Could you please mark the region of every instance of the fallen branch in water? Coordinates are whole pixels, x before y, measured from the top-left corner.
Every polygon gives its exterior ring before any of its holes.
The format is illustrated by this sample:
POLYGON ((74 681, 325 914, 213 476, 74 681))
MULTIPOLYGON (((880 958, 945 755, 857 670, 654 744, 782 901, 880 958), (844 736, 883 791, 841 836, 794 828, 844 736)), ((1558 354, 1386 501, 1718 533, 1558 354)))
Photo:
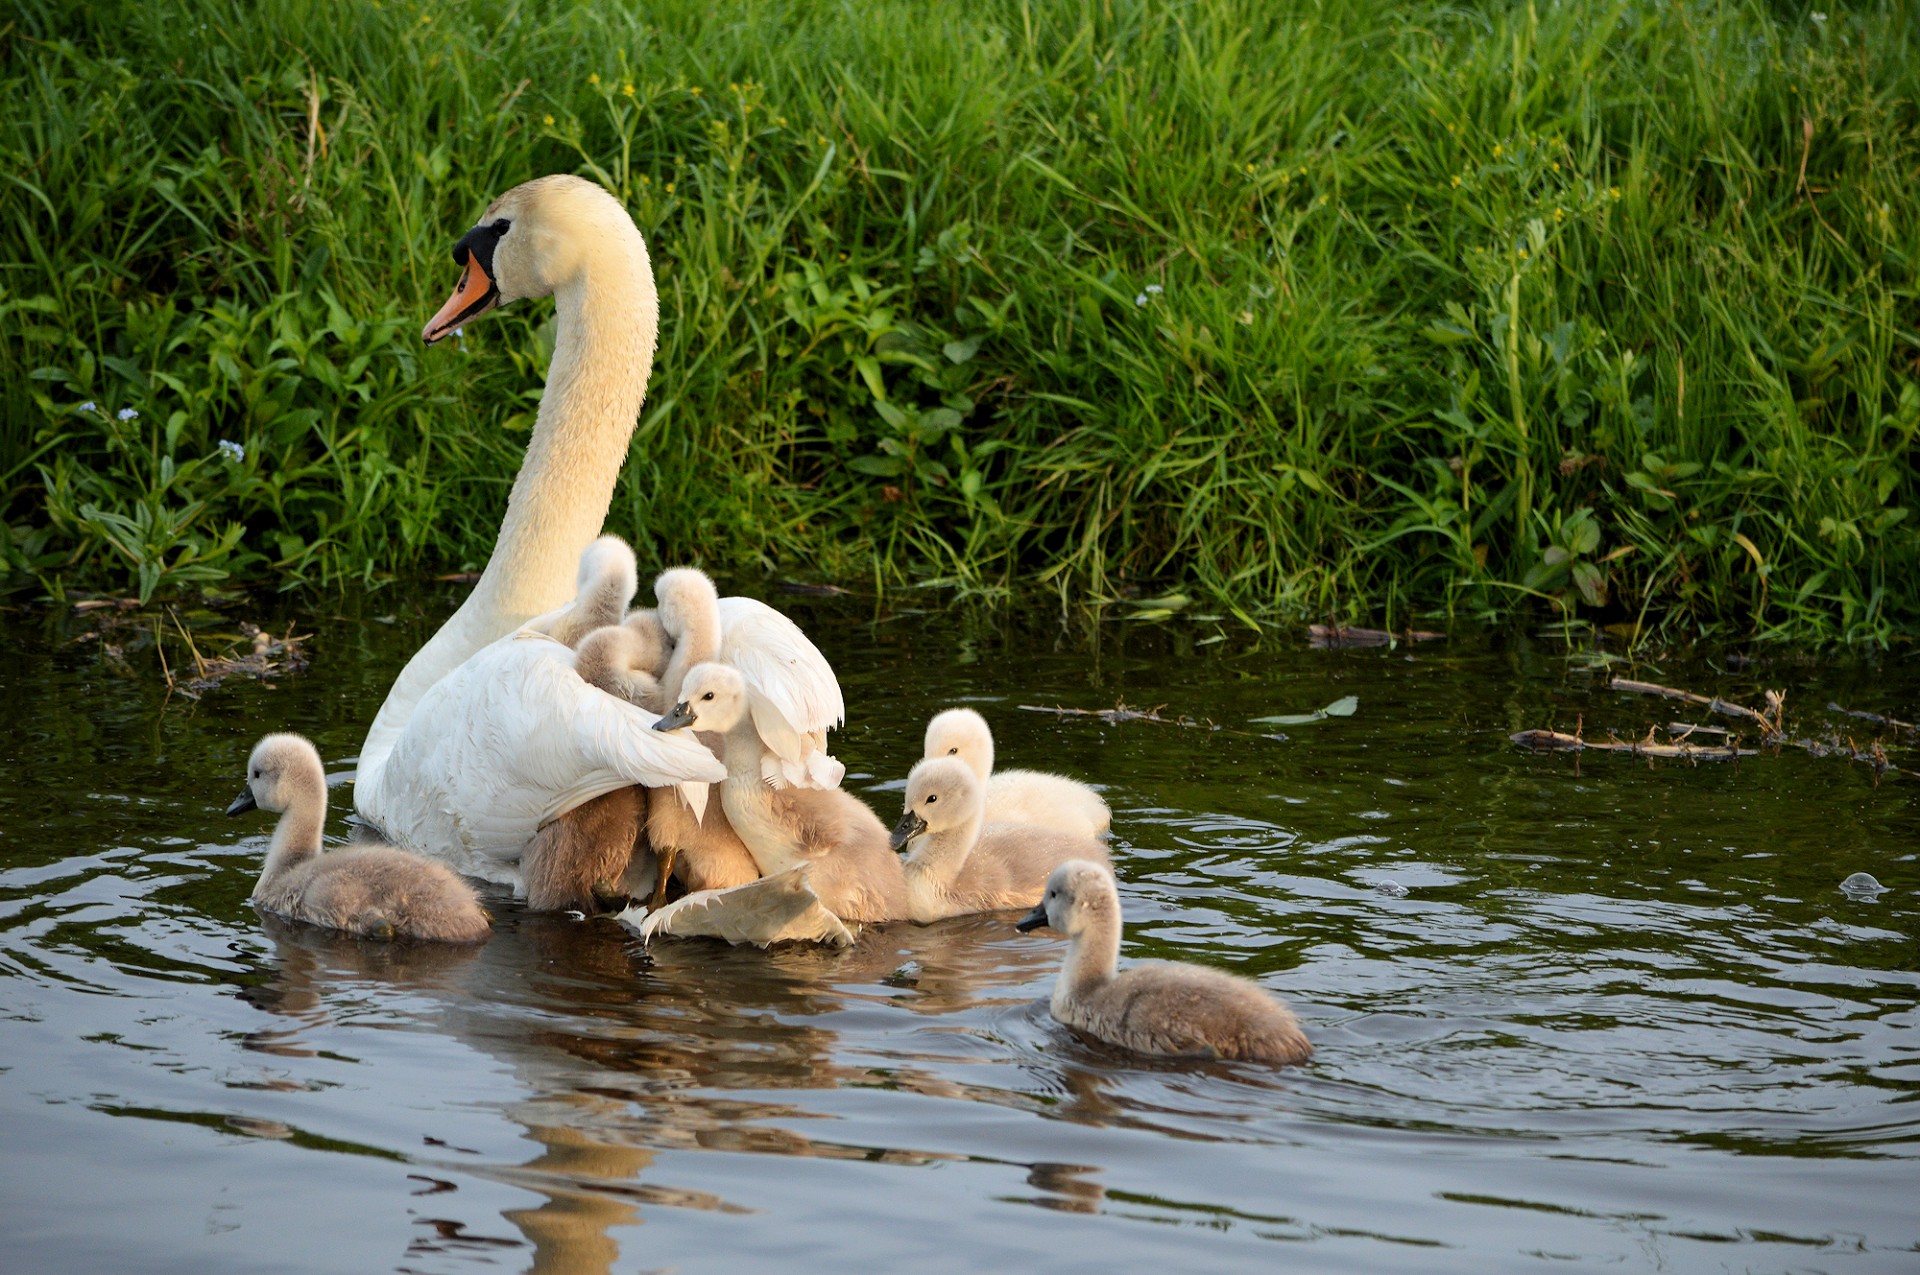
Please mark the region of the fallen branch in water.
POLYGON ((1920 732, 1920 725, 1899 720, 1889 716, 1863 711, 1849 709, 1830 701, 1827 706, 1828 710, 1852 717, 1866 720, 1876 724, 1907 732, 1920 732))
POLYGON ((1781 720, 1784 704, 1784 693, 1770 690, 1764 692, 1767 703, 1767 711, 1756 710, 1715 696, 1705 696, 1677 688, 1617 677, 1609 684, 1613 690, 1624 693, 1641 694, 1679 700, 1705 707, 1712 712, 1753 721, 1760 726, 1764 737, 1769 739, 1782 733, 1781 720))
POLYGON ((1308 626, 1309 644, 1313 649, 1390 646, 1402 641, 1410 643, 1437 640, 1446 637, 1443 633, 1408 630, 1397 634, 1389 631, 1343 626, 1313 624, 1308 626))
POLYGON ((189 647, 196 661, 197 675, 191 680, 178 683, 162 661, 169 689, 195 700, 230 676, 243 676, 265 681, 274 676, 301 672, 311 663, 303 645, 312 635, 295 635, 290 630, 285 637, 276 638, 252 624, 243 622, 239 631, 250 641, 251 649, 243 655, 202 657, 188 637, 189 647))
POLYGON ((1532 751, 1594 751, 1629 754, 1640 757, 1682 760, 1689 762, 1731 760, 1758 755, 1758 749, 1741 749, 1736 738, 1720 745, 1695 745, 1684 742, 1655 742, 1655 728, 1649 728, 1647 735, 1639 740, 1623 741, 1611 735, 1603 742, 1586 740, 1582 735, 1546 730, 1525 730, 1509 736, 1513 742, 1532 751))
POLYGON ((1188 717, 1163 717, 1159 711, 1165 704, 1142 710, 1129 707, 1119 701, 1113 709, 1092 710, 1069 708, 1059 706, 1017 705, 1021 710, 1065 716, 1095 717, 1112 724, 1136 721, 1143 721, 1211 731, 1223 731, 1227 729, 1209 721, 1204 721, 1188 717))

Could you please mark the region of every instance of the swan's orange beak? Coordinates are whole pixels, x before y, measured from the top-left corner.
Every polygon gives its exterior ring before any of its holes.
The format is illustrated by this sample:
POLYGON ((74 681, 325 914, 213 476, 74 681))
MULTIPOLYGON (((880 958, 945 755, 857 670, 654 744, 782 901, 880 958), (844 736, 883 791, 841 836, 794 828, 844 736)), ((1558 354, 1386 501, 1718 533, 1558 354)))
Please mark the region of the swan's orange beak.
POLYGON ((468 251, 460 279, 453 294, 425 326, 422 333, 425 343, 430 345, 438 342, 456 328, 492 308, 499 300, 498 290, 477 254, 468 251))

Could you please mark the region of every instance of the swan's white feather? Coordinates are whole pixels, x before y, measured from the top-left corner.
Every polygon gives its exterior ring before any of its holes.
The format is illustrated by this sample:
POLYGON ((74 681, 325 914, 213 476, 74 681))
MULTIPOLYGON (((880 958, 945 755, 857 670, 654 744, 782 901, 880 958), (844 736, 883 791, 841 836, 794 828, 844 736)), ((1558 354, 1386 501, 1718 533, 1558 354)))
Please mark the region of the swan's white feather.
POLYGON ((696 891, 649 915, 636 905, 615 918, 649 942, 657 936, 717 938, 736 945, 769 946, 775 942, 802 941, 847 948, 855 941, 851 930, 821 904, 807 883, 804 863, 748 884, 727 889, 696 891))
POLYGON ((844 701, 833 670, 823 655, 790 618, 757 600, 740 597, 719 598, 722 637, 719 658, 739 671, 749 690, 749 708, 757 732, 771 756, 762 762, 763 777, 773 786, 835 787, 844 773, 844 767, 826 752, 826 732, 845 721, 844 701))
POLYGON ((357 807, 397 845, 439 858, 464 873, 518 886, 518 855, 542 824, 592 798, 626 785, 676 786, 698 810, 705 801, 707 784, 724 778, 724 766, 689 733, 654 731, 655 715, 585 684, 573 670, 571 649, 531 630, 521 630, 483 649, 434 685, 421 700, 378 772, 359 781, 357 807))

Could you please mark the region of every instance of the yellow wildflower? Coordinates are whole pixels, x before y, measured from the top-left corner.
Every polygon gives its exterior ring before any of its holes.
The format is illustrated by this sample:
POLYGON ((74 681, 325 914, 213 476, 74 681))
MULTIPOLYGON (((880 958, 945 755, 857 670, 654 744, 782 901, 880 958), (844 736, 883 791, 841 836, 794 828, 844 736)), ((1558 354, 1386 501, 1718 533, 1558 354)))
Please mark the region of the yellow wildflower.
POLYGON ((601 78, 596 72, 589 75, 587 82, 590 86, 596 86, 601 82, 601 78))
POLYGON ((1462 183, 1462 179, 1460 175, 1456 174, 1451 177, 1451 185, 1454 189, 1460 187, 1462 183))
POLYGON ((545 125, 550 127, 555 124, 555 117, 551 114, 547 114, 542 118, 545 125))
POLYGON ((622 94, 630 98, 635 97, 635 86, 630 82, 622 84, 622 94))
POLYGON ((675 183, 669 182, 665 184, 664 189, 665 193, 672 195, 675 191, 675 183))
POLYGON ((1564 221, 1565 215, 1563 208, 1556 207, 1553 211, 1554 221, 1559 222, 1564 221))
POLYGON ((689 91, 692 96, 697 97, 701 96, 702 92, 702 88, 696 85, 691 87, 689 91))
POLYGON ((1498 159, 1502 157, 1504 149, 1502 145, 1497 144, 1493 147, 1492 154, 1493 158, 1498 159))

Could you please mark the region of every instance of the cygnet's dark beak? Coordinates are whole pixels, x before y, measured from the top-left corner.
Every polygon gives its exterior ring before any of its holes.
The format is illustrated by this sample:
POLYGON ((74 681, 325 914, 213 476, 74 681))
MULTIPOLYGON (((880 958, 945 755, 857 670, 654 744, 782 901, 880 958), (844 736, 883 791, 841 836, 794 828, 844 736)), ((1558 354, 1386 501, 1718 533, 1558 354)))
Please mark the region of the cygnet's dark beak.
POLYGON ((242 791, 227 808, 225 813, 229 816, 236 815, 259 809, 250 786, 242 791))
POLYGON ((1044 900, 1014 925, 1018 932, 1028 932, 1048 925, 1049 921, 1044 900))
POLYGON ((927 824, 925 819, 915 810, 907 808, 890 836, 890 847, 897 852, 914 837, 925 831, 927 824))
POLYGON ((687 701, 681 701, 667 714, 656 720, 652 729, 659 731, 669 731, 692 725, 696 717, 687 701))

